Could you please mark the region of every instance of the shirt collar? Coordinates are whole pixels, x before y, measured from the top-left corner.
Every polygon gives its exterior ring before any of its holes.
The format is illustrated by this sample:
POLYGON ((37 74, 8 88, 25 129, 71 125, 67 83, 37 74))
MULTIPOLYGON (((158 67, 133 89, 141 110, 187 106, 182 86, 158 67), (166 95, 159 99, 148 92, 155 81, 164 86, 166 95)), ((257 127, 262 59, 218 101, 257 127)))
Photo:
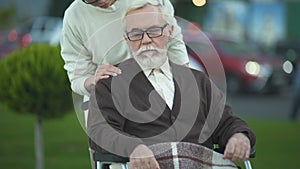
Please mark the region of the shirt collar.
POLYGON ((146 77, 149 77, 151 72, 152 72, 152 69, 147 69, 143 71, 146 77))
POLYGON ((170 64, 168 60, 168 58, 165 63, 160 67, 161 70, 169 80, 172 80, 172 74, 170 64))
MULTIPOLYGON (((169 80, 172 80, 172 74, 170 64, 168 58, 167 58, 166 62, 159 68, 163 73, 169 80)), ((146 77, 150 77, 149 76, 152 71, 152 69, 147 69, 143 70, 143 71, 146 77)))

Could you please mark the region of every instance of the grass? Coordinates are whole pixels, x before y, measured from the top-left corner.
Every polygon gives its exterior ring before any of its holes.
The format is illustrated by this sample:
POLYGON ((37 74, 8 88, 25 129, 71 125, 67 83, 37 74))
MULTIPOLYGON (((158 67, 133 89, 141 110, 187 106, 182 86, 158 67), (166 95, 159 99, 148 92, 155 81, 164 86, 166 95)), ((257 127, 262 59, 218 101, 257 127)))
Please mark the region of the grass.
POLYGON ((257 154, 256 158, 252 160, 253 166, 254 169, 262 169, 260 168, 266 169, 270 168, 271 169, 299 169, 300 149, 300 131, 299 133, 300 126, 300 122, 281 121, 251 120, 247 122, 255 132, 257 137, 257 142, 255 148, 257 150, 257 154))
MULTIPOLYGON (((280 169, 284 168, 289 169, 295 169, 299 168, 298 161, 300 158, 300 122, 298 122, 247 119, 247 121, 250 126, 255 132, 257 136, 257 143, 255 147, 257 154, 256 158, 251 160, 254 169, 280 169)), ((45 120, 43 126, 45 157, 45 164, 47 169, 61 169, 68 168, 77 169, 90 168, 89 154, 86 135, 77 120, 75 113, 70 113, 61 119, 51 120, 45 120)), ((17 168, 28 169, 34 168, 34 146, 33 142, 34 136, 34 117, 29 115, 22 115, 11 112, 0 104, 0 168, 13 169, 17 168)))
MULTIPOLYGON (((61 119, 49 120, 45 120, 43 124, 44 151, 45 157, 45 164, 47 169, 59 169, 70 168, 77 169, 90 168, 89 154, 86 135, 79 124, 75 113, 70 113, 61 119)), ((14 113, 0 105, 0 116, 1 114, 0 123, 0 168, 14 169, 18 168, 27 169, 31 169, 35 167, 34 146, 34 124, 35 120, 33 116, 14 113)))

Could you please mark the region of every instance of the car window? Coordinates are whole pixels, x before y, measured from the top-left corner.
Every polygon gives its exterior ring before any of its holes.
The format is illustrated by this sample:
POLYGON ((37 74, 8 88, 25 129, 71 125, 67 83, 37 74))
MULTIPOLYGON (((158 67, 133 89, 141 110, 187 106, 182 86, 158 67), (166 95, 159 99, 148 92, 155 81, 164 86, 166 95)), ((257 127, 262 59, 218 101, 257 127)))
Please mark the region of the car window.
POLYGON ((52 19, 47 22, 46 23, 45 27, 49 30, 55 30, 59 23, 59 21, 54 19, 52 19))

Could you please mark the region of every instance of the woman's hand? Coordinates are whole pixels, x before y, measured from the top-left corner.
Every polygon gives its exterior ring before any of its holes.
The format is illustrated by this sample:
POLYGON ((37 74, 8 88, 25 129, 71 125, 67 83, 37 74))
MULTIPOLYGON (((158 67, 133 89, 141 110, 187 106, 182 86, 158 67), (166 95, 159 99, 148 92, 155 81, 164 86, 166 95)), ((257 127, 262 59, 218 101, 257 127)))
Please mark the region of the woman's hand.
POLYGON ((119 68, 109 64, 105 65, 99 65, 96 70, 95 75, 90 77, 91 78, 86 79, 85 84, 84 84, 86 89, 90 92, 92 86, 94 85, 100 80, 109 78, 109 76, 118 76, 116 75, 121 74, 121 70, 119 68))

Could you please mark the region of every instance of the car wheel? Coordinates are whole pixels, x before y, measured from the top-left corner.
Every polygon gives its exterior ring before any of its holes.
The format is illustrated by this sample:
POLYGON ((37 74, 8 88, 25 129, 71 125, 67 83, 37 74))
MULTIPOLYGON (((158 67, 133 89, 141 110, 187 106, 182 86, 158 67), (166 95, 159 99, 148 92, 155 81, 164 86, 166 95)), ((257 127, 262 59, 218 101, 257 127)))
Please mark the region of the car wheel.
POLYGON ((230 74, 226 76, 227 89, 227 93, 230 94, 236 94, 240 92, 241 90, 241 82, 239 78, 236 75, 230 74))

